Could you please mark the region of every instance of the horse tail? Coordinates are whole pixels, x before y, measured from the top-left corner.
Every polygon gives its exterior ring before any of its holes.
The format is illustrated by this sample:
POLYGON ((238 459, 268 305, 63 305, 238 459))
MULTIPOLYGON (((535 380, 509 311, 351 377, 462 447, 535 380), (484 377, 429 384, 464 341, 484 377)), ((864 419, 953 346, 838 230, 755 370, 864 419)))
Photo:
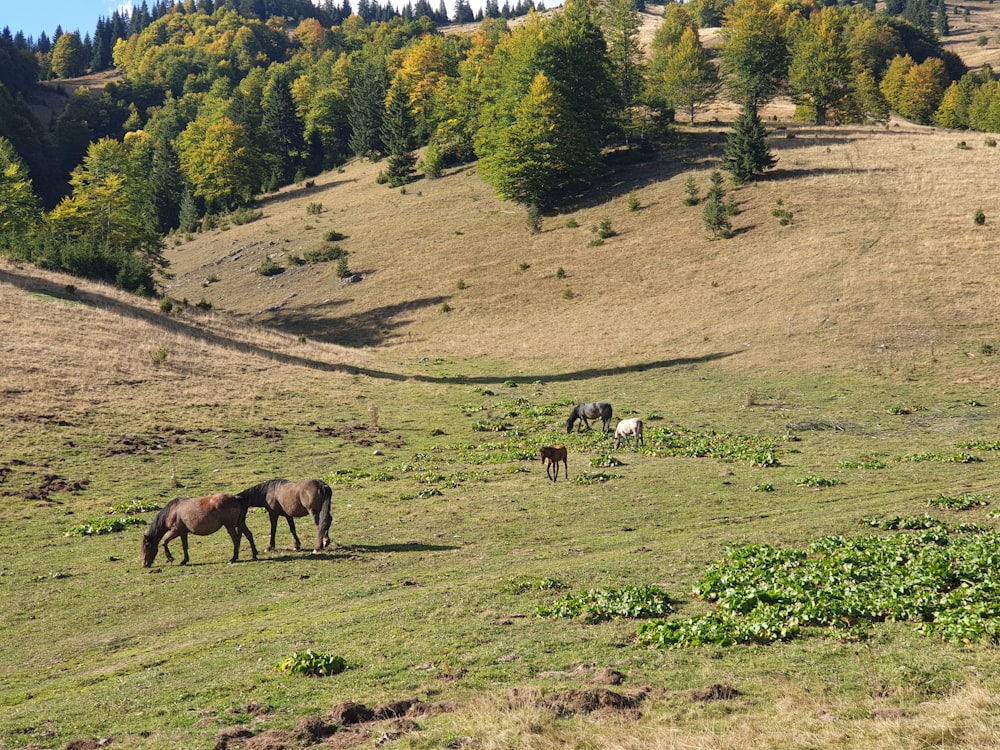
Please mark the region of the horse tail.
POLYGON ((332 501, 332 487, 326 482, 322 480, 314 480, 318 486, 321 498, 325 501, 332 501))

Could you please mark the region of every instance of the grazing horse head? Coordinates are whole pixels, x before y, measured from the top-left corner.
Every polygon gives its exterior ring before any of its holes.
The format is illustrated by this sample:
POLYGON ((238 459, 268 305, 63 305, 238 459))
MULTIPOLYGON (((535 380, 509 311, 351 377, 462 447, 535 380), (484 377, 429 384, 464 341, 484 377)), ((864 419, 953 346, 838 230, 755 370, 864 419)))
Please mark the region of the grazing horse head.
POLYGON ((142 537, 141 558, 142 566, 147 568, 151 566, 156 557, 158 550, 158 541, 148 533, 142 537))

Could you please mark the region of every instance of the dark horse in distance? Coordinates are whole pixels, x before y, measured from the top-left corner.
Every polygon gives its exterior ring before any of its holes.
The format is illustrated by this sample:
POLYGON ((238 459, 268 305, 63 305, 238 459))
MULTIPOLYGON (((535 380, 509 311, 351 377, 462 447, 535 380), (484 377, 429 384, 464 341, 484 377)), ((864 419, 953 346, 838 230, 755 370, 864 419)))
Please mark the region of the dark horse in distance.
POLYGON ((553 446, 542 446, 540 449, 540 456, 542 463, 546 468, 546 472, 549 479, 553 481, 557 481, 559 472, 559 461, 563 463, 565 479, 568 479, 567 448, 562 444, 553 446))
POLYGON ((257 560, 257 551, 252 534, 244 527, 245 507, 234 494, 219 493, 203 497, 193 498, 183 497, 172 500, 161 510, 152 522, 142 541, 142 565, 149 568, 155 559, 161 539, 166 558, 170 563, 174 559, 168 548, 168 542, 180 536, 183 549, 182 565, 189 563, 187 534, 204 535, 212 534, 224 526, 233 540, 233 554, 230 562, 237 562, 241 535, 245 533, 251 547, 253 559, 257 560))
POLYGON ((600 402, 584 403, 578 404, 574 406, 568 418, 566 426, 568 433, 572 432, 574 423, 578 420, 590 430, 590 425, 588 420, 601 418, 602 422, 602 433, 610 431, 610 424, 612 417, 612 407, 609 402, 601 401, 600 402))
POLYGON ((270 541, 267 551, 274 551, 276 530, 279 517, 285 517, 295 542, 295 551, 301 550, 301 543, 297 535, 293 519, 311 515, 317 527, 317 536, 314 552, 319 552, 329 544, 329 531, 332 521, 332 491, 330 486, 322 480, 310 479, 299 481, 290 481, 279 477, 260 483, 241 492, 236 496, 243 507, 244 515, 249 507, 264 507, 270 516, 270 541))

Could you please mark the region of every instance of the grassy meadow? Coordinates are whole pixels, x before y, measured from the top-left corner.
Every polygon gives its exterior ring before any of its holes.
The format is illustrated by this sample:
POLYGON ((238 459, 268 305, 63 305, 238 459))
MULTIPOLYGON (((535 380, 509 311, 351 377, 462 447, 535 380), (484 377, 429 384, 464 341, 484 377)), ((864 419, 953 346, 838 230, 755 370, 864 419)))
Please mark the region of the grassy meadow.
MULTIPOLYGON (((698 206, 683 205, 689 176, 706 192, 732 111, 720 106, 662 150, 619 155, 604 189, 545 214, 541 233, 529 233, 523 209, 497 201, 470 166, 393 191, 374 182, 381 165, 357 162, 261 200, 261 218, 167 241, 171 275, 162 282, 173 309, 88 282, 0 262, 0 633, 0 747, 275 748, 378 746, 396 748, 989 748, 1000 743, 1000 652, 990 643, 950 641, 921 633, 913 622, 878 622, 865 629, 809 628, 787 642, 657 649, 638 644, 636 618, 538 617, 539 608, 587 590, 654 585, 668 593, 675 618, 696 617, 713 608, 690 593, 706 569, 733 548, 758 543, 803 550, 820 537, 873 535, 862 520, 928 516, 946 523, 996 528, 1000 359, 995 258, 1000 151, 979 134, 947 132, 893 121, 888 128, 816 127, 794 123, 786 101, 764 110, 778 167, 757 185, 727 188, 740 206, 731 240, 708 239, 698 206), (140 539, 155 512, 125 513, 180 497, 238 490, 275 476, 326 478, 334 488, 333 544, 324 553, 295 552, 283 521, 276 551, 229 565, 229 536, 191 537, 191 565, 139 566, 140 539), (647 448, 612 450, 610 436, 564 431, 571 403, 601 399, 646 422, 647 448), (775 466, 734 457, 666 455, 652 438, 662 430, 742 437, 774 446, 775 466), (283 673, 275 665, 306 650, 341 656, 348 669, 326 678, 283 673), (570 481, 547 481, 537 447, 558 442, 568 445, 570 481), (337 278, 335 262, 308 262, 336 244, 346 252, 354 284, 337 278), (138 519, 117 532, 81 534, 81 528, 128 517, 138 519), (349 701, 376 710, 368 722, 345 721, 349 701), (943 509, 934 500, 967 496, 978 501, 966 510, 943 509), (593 229, 606 219, 617 233, 598 244, 593 229), (271 277, 256 273, 266 258, 284 269, 271 277)), ((252 512, 247 521, 262 551, 269 535, 266 514, 252 512)), ((990 5, 972 3, 972 22, 995 34, 990 5)), ((308 551, 314 529, 302 518, 296 526, 308 551)))

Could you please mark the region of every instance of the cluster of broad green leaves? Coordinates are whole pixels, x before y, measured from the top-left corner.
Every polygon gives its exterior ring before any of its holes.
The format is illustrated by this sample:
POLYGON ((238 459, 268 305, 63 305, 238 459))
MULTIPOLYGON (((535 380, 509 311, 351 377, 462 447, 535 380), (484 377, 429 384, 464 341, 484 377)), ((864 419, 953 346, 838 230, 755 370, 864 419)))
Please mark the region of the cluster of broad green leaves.
POLYGON ((84 523, 70 528, 65 532, 64 536, 80 536, 103 535, 123 531, 131 526, 145 524, 145 520, 132 516, 124 516, 122 517, 91 519, 84 523))
POLYGON ((758 466, 778 466, 778 446, 776 438, 759 435, 746 435, 694 430, 676 427, 656 427, 647 431, 645 438, 647 445, 646 453, 660 456, 712 457, 727 461, 742 461, 758 466))
POLYGON ((391 474, 381 471, 374 472, 348 468, 340 468, 332 471, 321 478, 330 485, 342 485, 354 488, 362 487, 366 484, 373 482, 391 481, 395 479, 391 474))
POLYGON ((274 666, 279 672, 309 676, 327 676, 339 674, 345 670, 347 666, 346 660, 340 656, 327 654, 309 649, 302 652, 296 652, 274 666))
POLYGON ((949 641, 999 643, 1000 633, 1000 532, 938 527, 911 532, 848 538, 841 536, 822 537, 804 550, 755 545, 727 550, 726 556, 706 570, 692 591, 697 597, 715 604, 715 611, 705 616, 648 622, 639 627, 638 642, 659 647, 697 646, 707 644, 767 643, 794 638, 805 628, 823 626, 839 630, 882 621, 913 621, 921 632, 949 641))
POLYGON ((582 472, 575 475, 572 481, 577 484, 600 484, 615 479, 621 478, 621 475, 607 472, 582 472))
POLYGON ((925 503, 930 507, 937 507, 944 510, 954 510, 959 511, 988 505, 987 501, 975 495, 966 493, 956 496, 951 496, 940 494, 936 497, 928 499, 925 503))
POLYGON ((108 509, 109 514, 135 515, 148 512, 161 510, 161 506, 157 503, 150 501, 139 499, 129 501, 112 506, 108 509))
POLYGON ((567 594, 552 604, 538 607, 537 614, 543 617, 581 618, 589 622, 597 622, 620 618, 649 618, 669 614, 673 609, 669 595, 659 587, 647 585, 607 589, 594 589, 578 594, 567 594))
POLYGON ((971 454, 964 452, 953 454, 943 454, 935 452, 922 452, 924 453, 909 454, 898 457, 896 460, 900 462, 911 462, 916 463, 932 461, 948 463, 974 463, 981 462, 982 459, 971 454))

